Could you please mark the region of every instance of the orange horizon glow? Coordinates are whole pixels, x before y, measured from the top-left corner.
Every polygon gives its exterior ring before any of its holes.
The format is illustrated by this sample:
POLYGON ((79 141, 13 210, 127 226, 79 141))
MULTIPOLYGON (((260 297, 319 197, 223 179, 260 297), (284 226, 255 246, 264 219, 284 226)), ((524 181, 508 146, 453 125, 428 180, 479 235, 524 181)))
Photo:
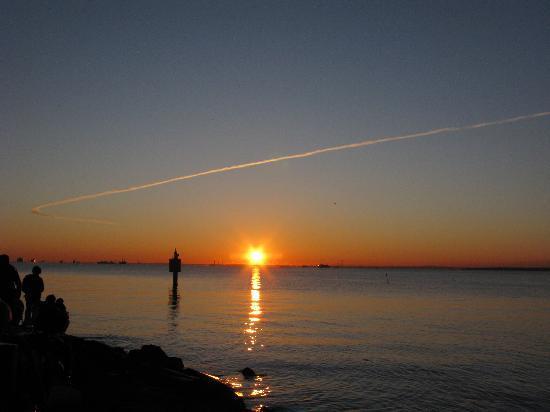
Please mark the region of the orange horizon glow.
POLYGON ((542 242, 515 242, 498 239, 494 234, 486 233, 482 236, 474 236, 453 231, 446 236, 436 233, 423 233, 421 237, 404 233, 400 236, 385 231, 372 224, 369 232, 365 234, 350 232, 348 228, 328 228, 325 234, 318 233, 317 226, 299 232, 292 229, 286 231, 267 228, 264 232, 257 231, 245 233, 236 231, 219 236, 192 231, 176 238, 170 238, 161 233, 151 233, 147 241, 138 233, 126 233, 116 236, 104 237, 92 232, 89 236, 82 236, 78 233, 62 234, 43 245, 41 237, 14 237, 0 247, 1 252, 9 255, 13 263, 21 256, 26 263, 33 258, 38 262, 57 262, 62 260, 66 263, 76 260, 82 263, 94 263, 101 260, 126 261, 130 263, 166 263, 175 246, 181 254, 182 264, 259 265, 286 265, 291 266, 327 264, 334 266, 393 267, 550 267, 546 245, 542 242), (248 239, 258 239, 258 243, 253 243, 248 239), (262 252, 250 254, 254 249, 262 252))
MULTIPOLYGON (((331 253, 317 253, 306 250, 295 250, 266 258, 260 263, 256 263, 246 254, 235 254, 228 251, 223 251, 213 254, 187 249, 183 246, 178 245, 177 249, 181 254, 182 264, 202 264, 267 266, 274 265, 285 265, 291 266, 327 264, 334 266, 391 267, 509 267, 550 267, 550 263, 546 257, 541 255, 523 256, 511 253, 472 253, 468 250, 459 251, 433 250, 389 251, 382 253, 378 250, 373 250, 362 255, 357 253, 338 254, 336 250, 331 253)), ((55 248, 38 248, 18 253, 18 249, 13 248, 2 248, 1 253, 9 254, 11 263, 15 263, 18 257, 22 257, 25 263, 34 258, 38 262, 58 263, 61 259, 64 263, 69 263, 75 260, 81 263, 94 263, 101 260, 109 260, 116 261, 125 260, 129 263, 160 264, 166 263, 171 256, 174 246, 158 250, 125 250, 121 248, 90 250, 77 250, 72 253, 66 251, 57 252, 55 248)))

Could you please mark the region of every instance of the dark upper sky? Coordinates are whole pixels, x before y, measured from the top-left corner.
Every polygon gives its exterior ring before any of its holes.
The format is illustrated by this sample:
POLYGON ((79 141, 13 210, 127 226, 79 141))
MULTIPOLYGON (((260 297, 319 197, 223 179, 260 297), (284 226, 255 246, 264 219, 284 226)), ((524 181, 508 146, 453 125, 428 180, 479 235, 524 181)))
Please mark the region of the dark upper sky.
MULTIPOLYGON (((4 224, 32 229, 38 218, 27 213, 36 203, 204 170, 220 166, 370 138, 498 119, 550 109, 550 6, 547 1, 397 2, 304 2, 179 2, 102 1, 44 2, 13 1, 0 3, 0 121, 2 189, 14 200, 0 206, 4 224)), ((237 212, 229 215, 198 203, 185 212, 160 204, 164 195, 176 202, 183 196, 205 197, 201 190, 218 193, 221 198, 236 204, 252 190, 260 195, 258 202, 288 202, 305 193, 304 199, 290 207, 297 220, 308 221, 328 187, 351 206, 337 226, 353 226, 368 207, 376 221, 377 212, 405 219, 413 229, 428 224, 396 205, 412 205, 417 211, 429 206, 442 222, 484 221, 483 216, 490 209, 506 222, 523 213, 534 217, 520 225, 544 251, 549 251, 550 223, 542 210, 550 204, 548 159, 550 155, 549 121, 544 119, 530 123, 349 153, 225 177, 143 194, 68 208, 70 213, 141 219, 144 212, 128 205, 149 204, 153 215, 173 218, 176 213, 211 213, 220 216, 218 225, 236 218, 237 212), (447 200, 458 207, 450 216, 447 200)), ((246 206, 255 234, 273 229, 263 225, 256 207, 246 206)), ((69 223, 48 222, 43 231, 70 231, 69 223)), ((363 237, 345 232, 345 242, 364 242, 363 237)), ((259 209, 275 214, 267 204, 259 209)), ((168 226, 161 218, 154 227, 168 226)))

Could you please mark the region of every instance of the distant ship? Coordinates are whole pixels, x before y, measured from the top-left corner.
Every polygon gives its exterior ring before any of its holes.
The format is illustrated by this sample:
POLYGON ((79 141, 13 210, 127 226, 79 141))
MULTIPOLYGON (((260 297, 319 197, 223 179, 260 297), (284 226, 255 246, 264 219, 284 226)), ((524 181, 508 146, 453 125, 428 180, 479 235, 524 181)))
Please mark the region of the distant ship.
POLYGON ((127 261, 123 260, 116 262, 111 260, 107 261, 108 260, 104 260, 96 262, 98 264, 117 264, 115 263, 122 264, 127 264, 127 261))
POLYGON ((330 265, 326 264, 319 264, 318 263, 317 268, 330 268, 330 265))

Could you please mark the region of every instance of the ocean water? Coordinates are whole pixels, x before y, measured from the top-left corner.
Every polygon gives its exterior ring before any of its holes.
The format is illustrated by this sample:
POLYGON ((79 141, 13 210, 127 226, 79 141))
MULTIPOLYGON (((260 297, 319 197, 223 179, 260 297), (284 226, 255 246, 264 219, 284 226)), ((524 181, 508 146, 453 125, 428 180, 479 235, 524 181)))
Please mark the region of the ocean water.
MULTIPOLYGON (((46 291, 64 298, 71 317, 70 334, 94 338, 129 349, 148 343, 159 344, 170 355, 182 357, 185 365, 218 377, 233 386, 245 399, 250 408, 260 410, 265 406, 281 411, 408 410, 550 410, 550 272, 445 270, 441 269, 380 269, 183 266, 177 291, 173 291, 167 265, 99 265, 43 264, 46 291), (252 380, 244 380, 238 370, 248 366, 261 375, 252 380)), ((18 268, 22 276, 30 271, 30 266, 22 263, 18 268)))

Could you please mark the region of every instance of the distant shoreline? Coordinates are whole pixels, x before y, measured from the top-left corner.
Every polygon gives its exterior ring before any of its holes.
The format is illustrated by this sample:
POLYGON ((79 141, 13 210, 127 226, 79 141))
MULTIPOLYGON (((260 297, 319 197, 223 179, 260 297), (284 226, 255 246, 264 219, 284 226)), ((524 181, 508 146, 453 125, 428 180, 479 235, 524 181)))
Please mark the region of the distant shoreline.
MULTIPOLYGON (((420 266, 380 266, 358 265, 330 265, 327 267, 320 268, 316 265, 282 264, 267 264, 261 266, 276 268, 308 268, 331 269, 368 269, 385 270, 408 269, 417 270, 421 269, 436 270, 462 270, 485 271, 550 271, 550 266, 545 267, 527 266, 434 266, 430 265, 420 266)), ((108 261, 90 262, 81 262, 73 263, 69 261, 65 262, 53 261, 37 261, 36 263, 30 262, 16 262, 27 264, 44 264, 81 265, 93 265, 106 263, 108 261)), ((192 266, 247 267, 251 265, 245 263, 228 263, 224 264, 198 263, 182 263, 182 266, 192 266)), ((124 262, 124 265, 167 265, 167 262, 124 262)), ((109 262, 114 266, 118 266, 120 262, 109 262)))

